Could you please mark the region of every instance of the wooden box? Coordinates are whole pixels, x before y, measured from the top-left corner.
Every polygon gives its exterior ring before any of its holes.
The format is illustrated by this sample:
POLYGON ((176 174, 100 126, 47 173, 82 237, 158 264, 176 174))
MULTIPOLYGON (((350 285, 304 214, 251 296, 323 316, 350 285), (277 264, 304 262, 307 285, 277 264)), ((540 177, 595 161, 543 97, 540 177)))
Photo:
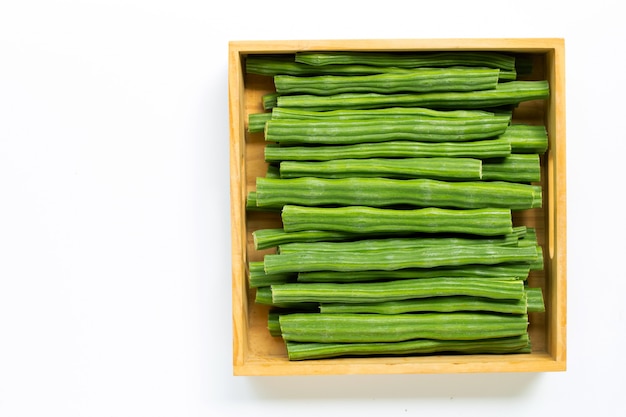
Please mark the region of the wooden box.
POLYGON ((565 371, 566 365, 566 187, 564 39, 402 39, 398 40, 316 40, 286 41, 232 41, 229 45, 230 176, 231 194, 232 262, 233 374, 238 375, 320 375, 343 374, 380 374, 565 371), (280 226, 280 217, 265 213, 245 213, 246 194, 255 187, 255 177, 265 175, 266 165, 263 155, 263 133, 247 133, 247 115, 262 111, 261 96, 273 90, 272 78, 245 74, 245 58, 251 54, 288 53, 309 50, 392 51, 425 51, 476 50, 510 52, 527 54, 535 62, 529 79, 546 79, 550 83, 550 100, 524 102, 514 112, 514 120, 546 125, 549 137, 549 148, 542 160, 543 208, 524 211, 518 214, 525 223, 535 227, 544 252, 545 270, 531 272, 529 282, 544 289, 546 313, 530 313, 529 331, 532 343, 532 353, 507 355, 441 355, 412 357, 352 358, 300 361, 288 361, 283 339, 271 337, 267 329, 268 308, 254 303, 254 290, 249 289, 247 282, 247 261, 262 260, 266 251, 255 251, 251 234, 256 229, 280 226))

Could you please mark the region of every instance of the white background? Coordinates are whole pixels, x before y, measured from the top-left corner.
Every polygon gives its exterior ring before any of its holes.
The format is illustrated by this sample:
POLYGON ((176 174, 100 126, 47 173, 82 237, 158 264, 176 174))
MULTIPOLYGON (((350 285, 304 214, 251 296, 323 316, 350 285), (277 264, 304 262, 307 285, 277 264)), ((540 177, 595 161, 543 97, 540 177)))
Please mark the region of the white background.
POLYGON ((623 190, 625 160, 625 34, 619 2, 483 1, 259 1, 4 1, 0 3, 0 416, 267 416, 271 415, 326 416, 404 415, 487 416, 626 415, 623 390, 626 385, 626 343, 623 190), (563 373, 523 374, 293 377, 232 377, 231 363, 229 171, 228 165, 227 50, 229 40, 404 38, 444 38, 448 37, 562 37, 566 40, 568 176, 568 371, 563 373))

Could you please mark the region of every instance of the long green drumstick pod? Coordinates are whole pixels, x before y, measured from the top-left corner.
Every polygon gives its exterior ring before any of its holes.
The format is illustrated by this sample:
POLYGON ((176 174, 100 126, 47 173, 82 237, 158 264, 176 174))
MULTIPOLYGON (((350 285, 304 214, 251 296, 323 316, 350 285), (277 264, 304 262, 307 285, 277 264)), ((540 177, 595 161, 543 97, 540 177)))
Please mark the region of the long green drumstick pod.
MULTIPOLYGON (((392 119, 401 118, 425 119, 462 118, 460 119, 479 118, 485 118, 494 116, 495 112, 475 109, 465 110, 439 110, 422 107, 394 107, 374 109, 345 109, 325 111, 311 111, 304 109, 300 109, 276 107, 272 109, 271 113, 263 113, 263 115, 270 114, 272 119, 290 119, 313 120, 368 120, 376 118, 392 119)), ((512 113, 508 111, 497 112, 503 115, 512 113)))
MULTIPOLYGON (((414 249, 435 246, 442 246, 498 245, 520 247, 520 239, 525 239, 526 228, 517 226, 512 233, 494 237, 440 235, 434 236, 422 235, 383 237, 372 237, 362 236, 358 239, 353 235, 343 241, 326 241, 290 242, 279 244, 277 252, 281 254, 299 252, 322 252, 347 251, 374 252, 380 250, 414 249)), ((522 246, 531 245, 524 240, 522 246)), ((532 245, 538 245, 535 241, 532 245)))
POLYGON ((533 246, 513 247, 494 245, 452 246, 440 245, 422 248, 398 250, 389 249, 365 252, 352 251, 336 252, 297 252, 286 254, 267 254, 264 258, 264 267, 267 274, 315 271, 352 271, 375 270, 396 270, 410 268, 426 268, 475 264, 484 264, 489 265, 510 262, 534 262, 538 257, 538 247, 533 246))
POLYGON ((306 146, 280 146, 269 144, 264 149, 266 162, 279 162, 284 160, 301 161, 322 161, 340 159, 395 158, 440 157, 462 157, 482 159, 506 157, 511 154, 511 143, 506 139, 497 138, 464 142, 439 142, 395 141, 372 143, 363 143, 350 145, 306 146))
POLYGON ((549 85, 546 80, 539 81, 513 81, 505 83, 499 83, 495 89, 467 92, 404 93, 400 94, 354 93, 347 93, 330 96, 302 95, 286 95, 277 97, 277 107, 301 108, 314 111, 319 111, 339 109, 367 109, 391 107, 431 107, 441 109, 477 109, 509 105, 516 105, 524 101, 544 99, 549 98, 549 85))
POLYGON ((345 205, 377 207, 388 207, 402 205, 425 207, 466 208, 506 208, 514 210, 541 207, 542 201, 542 188, 537 185, 503 182, 466 181, 458 182, 424 179, 355 178, 357 177, 332 179, 308 177, 280 179, 258 177, 256 183, 257 206, 295 205, 310 206, 345 205))
POLYGON ((368 283, 287 283, 271 285, 272 301, 276 303, 294 303, 307 302, 330 303, 376 303, 421 298, 458 295, 501 299, 520 300, 525 296, 523 280, 505 279, 500 280, 492 279, 461 277, 439 277, 437 278, 427 278, 368 283))
MULTIPOLYGON (((402 68, 391 66, 370 65, 356 64, 336 64, 317 66, 296 62, 294 54, 283 54, 279 55, 249 55, 246 59, 246 73, 270 76, 282 75, 303 76, 332 75, 367 75, 406 71, 410 71, 414 68, 402 68)), ((499 68, 499 81, 514 80, 517 78, 518 70, 507 65, 506 68, 499 68)), ((474 65, 470 62, 466 62, 466 66, 471 67, 484 67, 491 68, 491 66, 479 65, 474 65)), ((493 68, 501 67, 503 65, 497 65, 493 68)))
POLYGON ((394 342, 424 338, 440 340, 470 340, 518 336, 526 333, 528 324, 528 315, 518 315, 470 312, 453 313, 425 313, 392 315, 370 314, 345 314, 298 313, 279 316, 282 337, 287 341, 314 342, 326 343, 331 342, 356 343, 363 342, 394 342))
POLYGON ((515 57, 510 55, 497 52, 467 51, 423 52, 374 52, 332 51, 298 51, 295 55, 295 61, 313 66, 321 66, 343 64, 357 64, 388 67, 406 67, 410 68, 423 67, 476 66, 481 67, 498 68, 509 70, 515 70, 515 57))
MULTIPOLYGON (((535 230, 524 226, 515 226, 512 233, 501 236, 488 238, 460 236, 438 236, 410 233, 398 233, 388 234, 373 233, 370 237, 362 233, 339 232, 315 230, 308 230, 297 232, 287 232, 282 228, 259 229, 252 232, 255 249, 259 250, 277 246, 281 246, 281 250, 287 247, 309 243, 333 245, 333 242, 353 241, 352 245, 366 247, 375 241, 383 244, 387 241, 405 239, 410 245, 421 246, 426 246, 438 244, 481 244, 485 243, 509 245, 528 244, 537 244, 535 230), (532 241, 527 235, 535 236, 532 241)), ((312 250, 308 246, 305 250, 312 250)))
POLYGON ((274 77, 276 91, 280 94, 305 94, 330 95, 351 92, 375 92, 385 94, 403 92, 467 91, 494 89, 499 81, 499 70, 487 68, 420 68, 409 70, 370 75, 325 75, 304 77, 287 75, 278 75, 274 77))
POLYGON ((504 279, 508 278, 526 280, 530 271, 530 265, 526 262, 513 263, 490 265, 464 265, 443 267, 423 268, 410 268, 390 271, 384 270, 350 271, 351 272, 333 271, 321 271, 299 272, 297 282, 361 282, 406 279, 438 277, 475 277, 504 279))
POLYGON ((486 139, 498 136, 505 132, 510 122, 510 114, 489 116, 484 118, 451 118, 419 119, 408 118, 354 120, 350 119, 340 120, 269 119, 265 125, 265 137, 266 141, 289 145, 298 144, 323 144, 342 145, 369 142, 379 142, 401 140, 411 140, 425 142, 451 142, 486 139))
POLYGON ((280 163, 280 178, 312 177, 325 178, 367 177, 404 178, 425 178, 447 180, 478 180, 482 178, 482 160, 470 158, 452 158, 435 157, 431 158, 380 158, 358 159, 343 159, 317 162, 303 161, 284 161, 280 163))
POLYGON ((326 314, 349 313, 396 314, 428 312, 482 311, 509 314, 526 314, 528 310, 526 295, 519 299, 497 299, 473 296, 457 295, 459 296, 441 296, 374 303, 321 303, 320 312, 326 314))
POLYGON ((500 338, 469 340, 445 340, 419 339, 400 342, 376 343, 311 343, 287 341, 286 344, 289 361, 334 358, 344 356, 399 356, 422 355, 438 353, 480 354, 499 354, 526 353, 530 352, 530 340, 528 334, 523 334, 518 336, 500 338))
POLYGON ((398 314, 424 312, 482 311, 509 314, 525 314, 531 312, 545 312, 541 288, 526 288, 524 296, 519 299, 498 299, 476 296, 438 296, 395 301, 350 303, 321 303, 319 308, 320 312, 325 314, 350 313, 398 314))
POLYGON ((400 210, 359 206, 337 207, 311 207, 291 205, 287 205, 283 207, 281 216, 284 230, 290 232, 309 230, 324 230, 357 233, 392 233, 396 232, 443 233, 460 233, 485 236, 495 236, 509 233, 513 231, 511 210, 502 208, 478 209, 469 209, 465 210, 434 208, 406 209, 400 210))

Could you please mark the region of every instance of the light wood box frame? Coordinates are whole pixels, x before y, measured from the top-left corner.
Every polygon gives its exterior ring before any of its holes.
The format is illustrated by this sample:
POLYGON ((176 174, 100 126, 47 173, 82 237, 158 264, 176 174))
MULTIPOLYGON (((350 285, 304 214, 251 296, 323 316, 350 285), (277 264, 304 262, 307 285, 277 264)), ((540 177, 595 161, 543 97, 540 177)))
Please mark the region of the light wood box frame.
POLYGON ((229 82, 230 162, 232 258, 233 375, 307 375, 525 372, 565 371, 566 367, 566 181, 565 98, 565 41, 559 38, 520 38, 514 39, 422 39, 229 41, 229 82), (410 357, 350 358, 288 362, 283 341, 270 336, 266 328, 267 308, 254 303, 254 291, 247 286, 247 263, 251 260, 261 260, 266 251, 255 251, 250 234, 255 229, 278 225, 276 216, 245 212, 246 193, 254 188, 255 177, 264 175, 266 166, 262 151, 263 143, 262 134, 248 134, 247 129, 247 114, 262 111, 261 96, 272 89, 271 79, 245 74, 245 58, 250 54, 287 53, 312 50, 389 51, 444 51, 481 50, 531 54, 535 63, 534 77, 548 79, 552 93, 548 100, 523 103, 514 113, 514 119, 521 122, 544 123, 549 134, 549 148, 542 160, 542 184, 544 188, 544 208, 521 212, 514 218, 535 226, 544 251, 545 271, 531 273, 529 280, 544 289, 546 313, 531 313, 529 329, 533 346, 531 354, 499 355, 443 355, 410 357))

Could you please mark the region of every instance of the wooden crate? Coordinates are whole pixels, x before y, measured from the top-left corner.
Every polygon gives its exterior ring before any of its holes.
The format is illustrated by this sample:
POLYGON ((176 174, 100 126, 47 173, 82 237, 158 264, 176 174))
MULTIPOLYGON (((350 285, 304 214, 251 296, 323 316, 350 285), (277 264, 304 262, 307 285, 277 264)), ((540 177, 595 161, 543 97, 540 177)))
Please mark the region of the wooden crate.
POLYGON ((238 375, 320 375, 343 374, 383 374, 564 371, 566 367, 566 188, 564 39, 402 39, 398 40, 312 40, 290 41, 234 41, 229 43, 229 81, 232 259, 233 374, 238 375), (508 355, 442 355, 411 357, 345 358, 289 362, 283 340, 271 337, 266 328, 268 308, 254 303, 254 290, 249 289, 247 282, 247 262, 261 260, 267 251, 255 251, 251 235, 254 230, 280 226, 280 216, 264 213, 245 213, 246 194, 255 187, 255 177, 265 175, 266 165, 263 155, 264 140, 262 133, 247 133, 247 114, 263 111, 261 103, 261 95, 274 90, 271 78, 245 74, 245 58, 252 54, 291 53, 310 50, 391 51, 450 51, 473 50, 523 53, 534 59, 534 71, 527 79, 548 79, 552 91, 549 100, 524 102, 516 109, 513 117, 515 121, 546 125, 549 137, 549 148, 542 160, 543 208, 524 211, 516 214, 514 220, 536 227, 539 241, 544 251, 545 267, 543 271, 533 271, 529 278, 530 284, 543 288, 546 306, 546 313, 531 313, 529 331, 532 343, 532 353, 508 355))

